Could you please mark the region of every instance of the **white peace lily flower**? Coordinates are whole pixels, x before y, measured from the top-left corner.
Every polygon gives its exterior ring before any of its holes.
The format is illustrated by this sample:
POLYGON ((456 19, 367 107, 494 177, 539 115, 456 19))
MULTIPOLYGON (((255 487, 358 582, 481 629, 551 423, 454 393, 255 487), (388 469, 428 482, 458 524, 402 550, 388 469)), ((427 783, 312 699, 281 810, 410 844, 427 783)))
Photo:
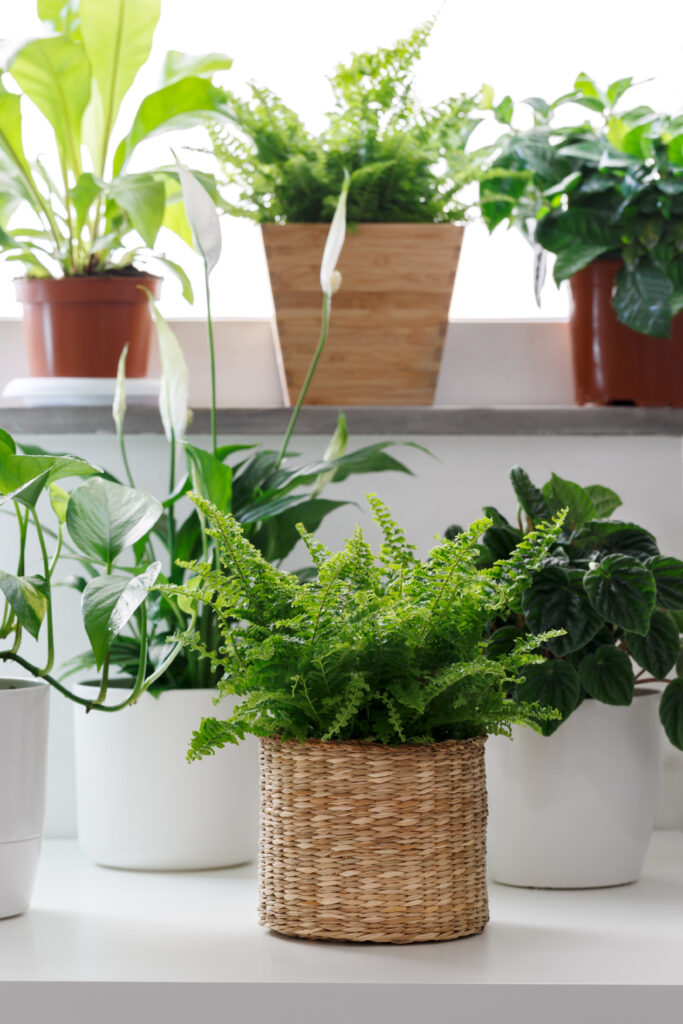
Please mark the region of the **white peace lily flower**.
POLYGON ((337 263, 343 247, 346 231, 346 217, 347 197, 350 181, 349 174, 345 171, 345 178, 327 238, 322 259, 320 277, 322 292, 330 298, 337 291, 341 283, 341 275, 336 269, 337 263))
POLYGON ((176 155, 176 162, 182 190, 185 209, 192 234, 194 247, 201 255, 206 263, 208 274, 214 269, 220 257, 222 244, 220 222, 213 199, 190 169, 185 166, 176 155))
POLYGON ((188 406, 189 380, 188 368, 180 345, 175 335, 157 309, 155 304, 150 298, 150 303, 156 323, 162 371, 159 400, 159 410, 165 435, 168 441, 180 441, 186 432, 190 417, 188 406))
POLYGON ((129 345, 127 342, 121 353, 118 364, 116 383, 112 407, 112 414, 118 433, 122 433, 124 419, 127 406, 126 404, 125 383, 125 373, 126 359, 129 345))

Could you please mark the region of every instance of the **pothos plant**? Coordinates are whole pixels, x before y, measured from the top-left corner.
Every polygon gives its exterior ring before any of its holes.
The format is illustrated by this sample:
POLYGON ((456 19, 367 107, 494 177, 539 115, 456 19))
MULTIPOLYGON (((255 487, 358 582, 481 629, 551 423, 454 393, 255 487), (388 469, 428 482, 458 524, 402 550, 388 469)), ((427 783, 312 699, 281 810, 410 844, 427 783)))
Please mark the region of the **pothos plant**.
POLYGON ((562 515, 524 538, 508 559, 485 569, 479 563, 477 540, 493 521, 481 518, 453 540, 443 540, 422 563, 385 506, 373 495, 369 500, 385 541, 375 556, 358 526, 343 550, 333 554, 300 524, 299 531, 317 568, 317 575, 306 583, 272 564, 250 543, 238 521, 195 493, 193 500, 207 523, 208 535, 216 546, 219 560, 184 563, 191 576, 185 585, 161 587, 166 596, 210 608, 218 624, 218 637, 210 642, 193 625, 173 638, 213 668, 222 695, 236 695, 240 701, 228 719, 204 718, 191 743, 190 761, 251 734, 289 739, 357 740, 387 744, 427 743, 507 732, 512 722, 525 722, 554 714, 507 696, 521 671, 539 660, 536 648, 559 634, 557 630, 520 637, 507 651, 486 652, 486 635, 491 615, 504 615, 517 602, 532 570, 542 562, 561 530, 562 515))
MULTIPOLYGON (((510 127, 499 140, 489 174, 482 180, 480 200, 483 217, 491 230, 504 221, 519 228, 541 255, 545 250, 556 255, 554 276, 558 285, 597 259, 612 258, 621 261, 611 302, 619 320, 636 331, 658 337, 669 337, 672 319, 683 307, 683 115, 670 116, 643 105, 624 107, 623 98, 633 84, 632 77, 619 79, 602 89, 588 76, 580 73, 571 91, 550 103, 536 96, 524 101, 533 113, 533 127, 521 129, 510 127), (582 115, 567 124, 569 110, 582 115)), ((537 265, 537 296, 544 276, 542 260, 537 265)), ((514 109, 510 103, 501 118, 510 125, 514 109)))
MULTIPOLYGON (((208 645, 220 641, 220 617, 208 604, 201 607, 168 590, 149 592, 156 582, 179 587, 187 580, 183 563, 198 558, 218 565, 218 551, 204 530, 203 511, 191 507, 182 515, 184 495, 191 487, 214 505, 237 518, 252 541, 269 561, 279 562, 291 552, 299 538, 295 525, 300 521, 311 531, 344 502, 321 497, 323 487, 357 473, 409 470, 386 451, 392 442, 382 442, 347 453, 348 433, 343 415, 323 457, 305 464, 295 462, 289 446, 304 395, 293 410, 279 451, 247 444, 217 445, 212 318, 209 311, 209 346, 212 371, 212 443, 209 451, 184 441, 188 420, 188 373, 179 342, 151 302, 158 328, 162 368, 160 414, 169 446, 169 490, 162 502, 135 487, 125 445, 125 350, 121 358, 113 412, 128 484, 123 484, 111 474, 78 459, 53 455, 33 446, 19 454, 8 434, 0 448, 0 492, 16 506, 21 542, 19 570, 2 589, 8 602, 5 637, 9 642, 0 659, 13 660, 68 692, 52 674, 53 656, 43 669, 29 663, 14 646, 29 621, 36 636, 45 617, 52 637, 51 581, 60 555, 80 567, 72 582, 81 590, 84 625, 92 646, 68 668, 99 673, 100 687, 91 700, 77 698, 91 708, 107 711, 122 709, 156 684, 170 688, 204 688, 214 685, 213 666, 179 643, 170 652, 166 642, 169 633, 195 627, 208 645), (43 572, 23 585, 25 537, 29 517, 40 534, 44 560, 43 572), (47 533, 40 523, 34 504, 48 485, 58 528, 47 533), (121 677, 129 692, 115 705, 104 703, 112 677, 121 677), (69 493, 56 485, 57 479, 71 475, 91 476, 69 493), (55 556, 47 556, 45 536, 56 539, 55 556), (34 618, 26 607, 29 586, 37 614, 34 618), (178 474, 178 457, 182 450, 187 469, 178 474)), ((179 162, 178 168, 195 243, 204 260, 207 300, 210 294, 209 277, 221 250, 215 206, 200 182, 179 162)), ((345 187, 331 226, 321 265, 322 327, 320 341, 308 376, 309 383, 327 336, 333 292, 341 285, 336 265, 345 237, 345 187)))
MULTIPOLYGON (((216 53, 194 57, 174 50, 167 55, 159 88, 143 97, 124 133, 116 132, 119 111, 149 55, 162 0, 38 0, 37 11, 49 34, 21 44, 6 62, 0 82, 0 250, 6 259, 19 261, 31 276, 69 276, 134 272, 135 259, 149 251, 180 277, 186 299, 192 300, 191 284, 183 270, 156 249, 162 225, 191 241, 177 171, 173 166, 131 170, 131 161, 143 141, 176 127, 201 124, 208 113, 219 118, 225 107, 223 93, 211 82, 214 72, 230 68, 231 59, 216 53), (34 158, 27 155, 24 120, 27 103, 39 112, 52 143, 51 152, 34 158)), ((204 185, 215 193, 210 175, 203 175, 204 185)))
POLYGON ((480 555, 483 566, 505 557, 539 523, 561 508, 567 508, 565 523, 524 588, 510 616, 495 616, 488 648, 490 654, 508 650, 522 637, 561 626, 565 632, 541 645, 543 660, 523 670, 524 680, 510 688, 511 698, 559 709, 562 718, 540 722, 540 729, 548 736, 586 699, 591 698, 610 705, 630 705, 639 685, 667 681, 660 703, 660 716, 669 739, 683 750, 683 678, 666 679, 675 668, 679 652, 679 628, 683 623, 683 561, 660 553, 655 537, 641 526, 612 518, 622 501, 614 491, 601 485, 582 486, 553 474, 543 488, 537 488, 522 468, 511 470, 511 482, 519 504, 517 520, 509 521, 494 507, 485 508, 493 523, 481 538, 480 555))

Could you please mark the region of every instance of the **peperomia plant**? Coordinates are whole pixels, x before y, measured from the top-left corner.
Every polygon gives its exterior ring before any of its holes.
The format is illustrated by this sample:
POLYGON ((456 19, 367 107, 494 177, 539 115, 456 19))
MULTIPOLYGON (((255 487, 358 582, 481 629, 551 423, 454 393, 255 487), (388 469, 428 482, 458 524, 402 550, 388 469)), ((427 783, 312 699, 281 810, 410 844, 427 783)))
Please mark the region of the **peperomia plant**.
POLYGON ((167 596, 211 608, 220 627, 217 642, 209 643, 193 625, 173 638, 213 666, 221 693, 242 698, 228 720, 204 719, 193 738, 188 758, 201 757, 249 733, 286 739, 359 740, 386 744, 425 743, 507 732, 512 722, 525 722, 553 714, 507 697, 520 671, 539 660, 534 649, 558 635, 557 629, 538 636, 524 635, 508 650, 489 655, 485 650, 488 622, 493 614, 503 615, 517 600, 533 569, 541 563, 561 531, 562 515, 524 539, 507 560, 485 569, 479 565, 477 540, 493 521, 480 519, 453 541, 443 540, 422 563, 383 503, 371 495, 369 500, 385 541, 375 556, 358 526, 343 550, 334 554, 300 525, 299 530, 317 567, 317 576, 307 583, 271 564, 247 539, 239 523, 199 496, 193 495, 219 553, 219 564, 195 561, 184 566, 195 574, 185 586, 161 588, 167 596))
MULTIPOLYGON (((7 259, 20 261, 31 276, 66 276, 132 272, 133 260, 149 250, 180 277, 186 297, 191 300, 191 287, 183 270, 154 249, 162 224, 191 241, 177 170, 171 166, 132 171, 129 163, 143 141, 168 130, 202 123, 208 112, 218 118, 224 108, 224 94, 211 81, 213 73, 230 67, 231 61, 220 53, 193 57, 173 50, 167 56, 159 89, 143 97, 125 133, 115 135, 118 113, 141 67, 148 59, 160 11, 160 0, 38 0, 38 13, 50 34, 24 43, 8 59, 0 86, 0 249, 7 259), (47 158, 28 158, 22 114, 26 101, 39 110, 50 133, 54 149, 47 158)), ((211 177, 202 179, 211 188, 211 177)))
POLYGON ((229 124, 217 122, 212 131, 215 152, 224 169, 222 185, 227 206, 235 213, 263 222, 323 222, 331 220, 346 171, 351 175, 347 214, 352 222, 435 222, 463 220, 467 207, 462 188, 479 178, 483 166, 480 155, 467 149, 471 134, 479 121, 477 111, 486 105, 488 94, 464 95, 449 98, 427 109, 418 103, 412 79, 414 68, 428 42, 435 20, 431 19, 392 47, 354 55, 348 65, 339 65, 330 79, 334 96, 334 108, 328 116, 328 126, 316 136, 307 130, 296 113, 269 90, 252 84, 248 101, 231 92, 225 93, 229 124))
MULTIPOLYGON (((509 617, 495 616, 488 652, 506 651, 527 634, 562 627, 566 632, 542 645, 543 661, 524 670, 524 680, 509 690, 513 698, 559 709, 562 719, 542 721, 539 728, 549 736, 587 697, 613 705, 629 705, 639 685, 665 680, 676 664, 679 651, 679 627, 683 605, 683 561, 660 553, 654 536, 641 526, 611 518, 622 502, 612 490, 601 485, 582 486, 554 475, 540 490, 522 468, 515 467, 510 476, 519 504, 517 522, 510 522, 494 507, 485 508, 493 523, 481 538, 480 555, 483 566, 505 557, 539 521, 545 520, 560 508, 568 509, 565 523, 509 617)), ((660 717, 671 742, 683 750, 683 678, 669 680, 661 698, 660 717)))
MULTIPOLYGON (((518 227, 537 248, 556 254, 554 277, 558 284, 597 259, 609 257, 622 261, 612 299, 618 320, 637 331, 657 337, 669 337, 672 319, 683 307, 683 116, 669 116, 642 105, 624 109, 621 97, 631 88, 632 78, 616 80, 604 90, 583 73, 575 81, 573 90, 550 103, 536 96, 524 102, 533 110, 534 126, 525 130, 511 128, 499 139, 493 164, 481 185, 481 214, 491 230, 504 220, 518 227), (567 126, 566 110, 578 108, 583 115, 567 126)), ((509 124, 513 112, 508 108, 503 119, 509 124)), ((542 274, 537 273, 537 296, 540 291, 542 274)))

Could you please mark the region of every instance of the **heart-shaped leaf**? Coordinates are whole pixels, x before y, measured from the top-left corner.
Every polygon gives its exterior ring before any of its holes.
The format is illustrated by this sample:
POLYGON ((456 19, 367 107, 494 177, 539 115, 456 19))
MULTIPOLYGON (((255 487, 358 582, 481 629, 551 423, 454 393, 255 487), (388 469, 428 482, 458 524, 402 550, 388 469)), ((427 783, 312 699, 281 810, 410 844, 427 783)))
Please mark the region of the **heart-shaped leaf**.
POLYGON ((648 633, 656 599, 656 587, 653 574, 634 557, 623 555, 609 555, 587 572, 584 578, 584 588, 592 605, 607 621, 627 630, 644 636, 648 633))
POLYGON ((154 562, 140 576, 114 576, 108 575, 95 578, 89 581, 82 594, 82 611, 84 623, 96 661, 97 669, 101 667, 116 636, 120 633, 143 602, 158 576, 161 568, 160 562, 154 562))
POLYGON ((645 565, 653 574, 657 589, 657 604, 667 609, 683 609, 683 561, 672 557, 656 556, 646 560, 645 565))
POLYGON ((601 485, 589 485, 583 489, 588 495, 593 503, 595 519, 607 519, 616 509, 622 505, 622 501, 614 491, 601 485))
POLYGON ((582 550, 598 549, 605 554, 628 554, 640 559, 644 559, 659 555, 659 551, 653 535, 637 525, 613 520, 607 521, 594 521, 586 523, 574 536, 574 543, 582 550))
POLYGON ((530 631, 537 634, 552 629, 565 629, 567 634, 550 641, 549 647, 556 655, 563 655, 581 648, 594 637, 603 624, 603 617, 591 605, 580 583, 580 574, 575 578, 563 568, 549 565, 533 576, 531 585, 523 595, 522 606, 530 631))
POLYGON ((578 484, 565 480, 553 473, 550 480, 542 489, 551 513, 556 513, 564 508, 568 509, 566 524, 572 529, 576 529, 594 517, 595 513, 593 503, 587 491, 578 484))
POLYGON ((679 653, 680 643, 679 629, 665 612, 655 611, 652 616, 648 634, 644 637, 634 633, 625 633, 625 639, 630 653, 637 663, 643 667, 656 679, 663 679, 675 664, 679 653))
POLYGON ((582 687, 592 698, 611 705, 627 705, 632 702, 634 691, 634 677, 630 659, 625 652, 611 644, 606 644, 586 656, 582 661, 578 670, 579 680, 582 687))
POLYGON ((0 589, 14 612, 18 620, 31 636, 37 639, 43 619, 47 610, 49 598, 49 587, 45 579, 40 576, 17 576, 0 571, 0 589))
POLYGON ((668 684, 662 695, 659 711, 661 721, 667 736, 673 745, 680 750, 683 750, 683 678, 676 678, 668 684))
POLYGON ((529 665, 524 668, 524 679, 516 686, 515 697, 518 702, 537 703, 544 708, 553 708, 561 713, 562 718, 539 722, 541 730, 546 737, 554 732, 579 704, 580 698, 580 689, 579 678, 575 669, 565 661, 558 659, 551 659, 539 664, 529 665))
POLYGON ((0 505, 10 500, 17 500, 30 507, 34 505, 46 485, 63 478, 92 476, 101 472, 101 468, 77 457, 43 454, 35 455, 13 454, 3 445, 0 449, 0 492, 4 497, 0 505))
POLYGON ((155 498, 141 491, 99 478, 94 478, 76 489, 69 500, 66 521, 72 540, 83 553, 110 566, 120 552, 148 533, 162 514, 162 506, 155 498))

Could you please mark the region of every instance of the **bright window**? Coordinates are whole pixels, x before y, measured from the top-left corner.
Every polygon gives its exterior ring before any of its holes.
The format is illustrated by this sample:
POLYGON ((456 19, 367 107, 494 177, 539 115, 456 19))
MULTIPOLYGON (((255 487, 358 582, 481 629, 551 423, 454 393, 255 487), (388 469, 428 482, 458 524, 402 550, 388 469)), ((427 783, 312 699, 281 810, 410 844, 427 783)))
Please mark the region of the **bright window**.
MULTIPOLYGON (((486 5, 449 1, 445 6, 419 72, 418 90, 427 104, 455 92, 474 90, 484 81, 493 85, 499 98, 507 92, 517 100, 533 94, 551 98, 569 88, 577 72, 584 70, 603 83, 629 74, 641 80, 657 76, 638 90, 641 101, 676 112, 683 103, 680 69, 683 46, 677 5, 661 0, 652 0, 644 11, 642 3, 624 0, 617 6, 600 0, 575 0, 570 9, 551 0, 526 0, 514 6, 505 0, 490 0, 486 5)), ((334 4, 327 0, 256 0, 228 3, 211 0, 162 0, 162 15, 155 41, 156 70, 164 50, 172 48, 195 52, 220 50, 234 57, 234 66, 225 79, 235 85, 253 79, 275 89, 315 130, 331 100, 325 75, 351 52, 389 44, 433 13, 437 0, 348 0, 334 4)), ((548 283, 541 310, 536 307, 531 286, 531 253, 523 239, 500 228, 491 239, 480 224, 467 228, 451 314, 458 319, 529 319, 567 316, 567 296, 548 283)), ((243 220, 224 221, 224 256, 215 276, 215 313, 223 317, 268 317, 273 311, 259 228, 243 220)), ((18 40, 40 31, 33 0, 23 0, 4 11, 3 37, 18 40)), ((20 315, 11 284, 18 265, 0 265, 0 316, 20 315)), ((202 316, 202 305, 187 306, 173 282, 167 282, 163 306, 166 315, 177 317, 202 316)), ((171 237, 166 246, 168 254, 183 262, 200 287, 200 262, 171 237)), ((147 143, 147 154, 166 160, 169 143, 162 139, 147 143)), ((154 67, 143 84, 154 87, 154 67)), ((34 138, 34 148, 41 149, 41 138, 34 138)))

